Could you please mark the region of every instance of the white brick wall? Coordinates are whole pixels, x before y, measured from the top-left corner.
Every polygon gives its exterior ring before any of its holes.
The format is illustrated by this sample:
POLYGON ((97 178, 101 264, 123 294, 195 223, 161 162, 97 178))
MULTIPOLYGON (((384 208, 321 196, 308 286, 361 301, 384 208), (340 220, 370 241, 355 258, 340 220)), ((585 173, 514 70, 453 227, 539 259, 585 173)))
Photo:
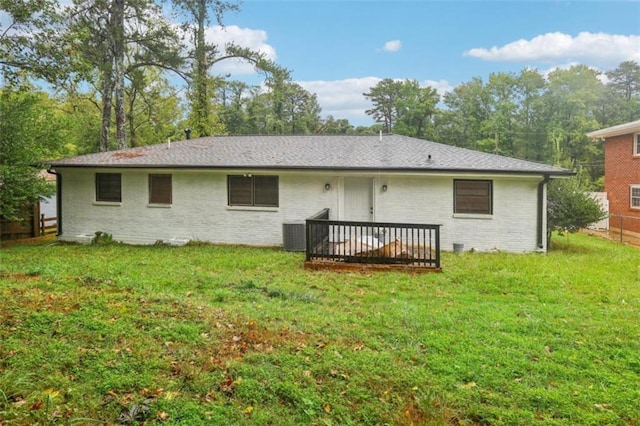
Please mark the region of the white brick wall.
MULTIPOLYGON (((493 177, 493 216, 471 215, 453 215, 453 177, 405 177, 397 176, 382 179, 376 190, 376 220, 380 221, 441 224, 441 249, 451 251, 454 243, 464 244, 464 250, 474 249, 480 251, 499 250, 513 252, 528 252, 537 250, 537 189, 540 178, 515 178, 493 177), (383 179, 389 189, 385 192, 379 191, 383 179)), ((488 177, 477 176, 479 180, 488 177)))
MULTIPOLYGON (((135 244, 152 244, 158 241, 179 243, 193 240, 220 243, 259 245, 282 245, 282 226, 284 222, 303 220, 325 208, 330 208, 332 219, 342 219, 343 176, 339 174, 286 172, 279 173, 279 208, 269 209, 227 207, 227 171, 109 170, 122 173, 122 202, 116 206, 95 202, 95 169, 79 169, 69 168, 57 170, 63 177, 62 202, 63 240, 87 242, 98 230, 110 234, 117 240, 135 244), (172 173, 173 202, 170 207, 148 207, 148 173, 172 173), (332 185, 328 192, 324 187, 327 182, 332 185)), ((524 252, 537 250, 537 188, 540 178, 515 178, 493 177, 494 214, 487 218, 453 217, 453 177, 437 176, 428 177, 395 175, 390 176, 374 175, 373 179, 374 191, 375 221, 441 224, 441 246, 443 250, 452 250, 452 243, 462 243, 467 249, 524 252), (389 187, 386 192, 381 191, 382 183, 389 187)))

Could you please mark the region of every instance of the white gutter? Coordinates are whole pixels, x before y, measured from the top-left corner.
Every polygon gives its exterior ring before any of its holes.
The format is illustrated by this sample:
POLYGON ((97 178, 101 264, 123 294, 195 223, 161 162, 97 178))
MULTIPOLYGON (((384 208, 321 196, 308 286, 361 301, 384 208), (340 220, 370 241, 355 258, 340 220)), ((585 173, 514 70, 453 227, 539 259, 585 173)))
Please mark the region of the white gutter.
POLYGON ((626 123, 599 130, 590 132, 586 134, 588 137, 595 138, 602 138, 611 137, 640 132, 640 120, 630 122, 626 123))

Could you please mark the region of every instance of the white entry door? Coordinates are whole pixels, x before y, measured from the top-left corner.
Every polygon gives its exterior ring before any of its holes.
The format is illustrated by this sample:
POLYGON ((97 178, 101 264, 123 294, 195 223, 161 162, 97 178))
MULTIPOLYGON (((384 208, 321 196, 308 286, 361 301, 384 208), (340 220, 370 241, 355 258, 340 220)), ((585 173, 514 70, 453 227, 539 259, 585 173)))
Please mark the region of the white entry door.
POLYGON ((344 178, 344 192, 345 220, 356 221, 373 221, 373 180, 370 178, 351 178, 344 178))

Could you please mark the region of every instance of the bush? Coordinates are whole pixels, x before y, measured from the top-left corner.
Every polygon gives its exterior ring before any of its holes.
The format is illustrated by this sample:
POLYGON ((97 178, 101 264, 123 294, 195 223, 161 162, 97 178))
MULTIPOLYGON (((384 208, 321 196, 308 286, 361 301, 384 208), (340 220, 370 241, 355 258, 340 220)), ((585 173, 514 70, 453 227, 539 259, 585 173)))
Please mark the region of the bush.
POLYGON ((553 231, 557 231, 561 234, 565 232, 576 232, 581 229, 606 217, 607 215, 601 208, 598 202, 589 195, 578 179, 574 177, 566 179, 557 179, 550 182, 547 195, 548 242, 553 231))

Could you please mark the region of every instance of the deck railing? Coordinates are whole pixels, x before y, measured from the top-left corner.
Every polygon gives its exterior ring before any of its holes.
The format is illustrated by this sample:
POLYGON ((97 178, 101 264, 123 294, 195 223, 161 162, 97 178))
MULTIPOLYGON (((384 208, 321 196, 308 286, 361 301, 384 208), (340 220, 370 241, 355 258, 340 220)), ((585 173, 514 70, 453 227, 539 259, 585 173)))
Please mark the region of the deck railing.
POLYGON ((420 267, 440 268, 440 225, 397 223, 347 221, 329 220, 329 209, 324 210, 306 220, 306 261, 316 260, 384 264, 402 264, 420 267))

